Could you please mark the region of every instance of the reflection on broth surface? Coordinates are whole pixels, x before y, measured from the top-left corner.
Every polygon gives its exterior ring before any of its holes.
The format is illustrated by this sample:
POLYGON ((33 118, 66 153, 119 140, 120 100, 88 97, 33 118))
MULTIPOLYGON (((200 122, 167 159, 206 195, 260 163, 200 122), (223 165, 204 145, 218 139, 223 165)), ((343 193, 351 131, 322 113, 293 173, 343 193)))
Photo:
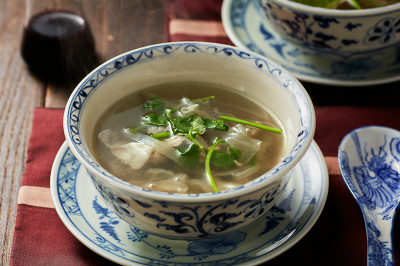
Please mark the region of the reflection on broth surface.
POLYGON ((285 136, 280 122, 271 112, 254 101, 220 85, 194 82, 180 82, 159 85, 134 93, 116 103, 104 113, 97 123, 94 132, 92 150, 99 163, 112 174, 130 183, 147 189, 175 193, 202 193, 225 190, 237 187, 259 176, 274 167, 283 156, 285 148, 285 136), (278 133, 259 128, 263 125, 277 129, 278 133), (240 123, 229 121, 233 118, 244 119, 240 123), (243 122, 258 123, 254 125, 247 125, 243 122))

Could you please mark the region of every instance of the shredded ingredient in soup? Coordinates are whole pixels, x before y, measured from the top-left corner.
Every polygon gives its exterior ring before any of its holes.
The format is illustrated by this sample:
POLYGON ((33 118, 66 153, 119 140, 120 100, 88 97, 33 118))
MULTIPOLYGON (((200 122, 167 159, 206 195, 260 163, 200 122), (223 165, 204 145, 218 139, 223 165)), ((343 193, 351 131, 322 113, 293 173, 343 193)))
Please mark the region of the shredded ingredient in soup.
POLYGON ((272 168, 281 158, 284 147, 283 135, 278 123, 272 119, 272 123, 262 123, 241 119, 226 114, 221 114, 216 107, 211 107, 210 103, 216 101, 214 96, 192 100, 185 97, 179 100, 164 100, 159 97, 152 97, 139 106, 127 108, 122 112, 116 107, 108 112, 106 116, 100 120, 98 124, 111 124, 106 126, 98 126, 97 132, 97 140, 94 146, 98 161, 109 171, 124 180, 147 189, 175 193, 195 193, 216 192, 237 187, 251 180, 272 168), (126 117, 127 113, 130 116, 135 116, 136 126, 131 127, 111 126, 119 116, 126 117))
POLYGON ((307 5, 318 7, 334 9, 358 9, 373 8, 385 6, 393 4, 398 3, 400 2, 400 0, 290 0, 292 1, 307 5))

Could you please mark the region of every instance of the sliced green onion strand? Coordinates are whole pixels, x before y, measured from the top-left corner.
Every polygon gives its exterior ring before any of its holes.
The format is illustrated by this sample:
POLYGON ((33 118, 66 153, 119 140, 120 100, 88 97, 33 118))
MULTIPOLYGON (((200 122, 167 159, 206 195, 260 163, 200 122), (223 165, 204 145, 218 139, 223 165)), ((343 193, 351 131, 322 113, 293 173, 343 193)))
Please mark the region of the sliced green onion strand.
POLYGON ((357 1, 358 0, 351 0, 351 2, 356 9, 362 9, 362 8, 357 1))
POLYGON ((220 118, 224 120, 228 120, 229 121, 234 122, 251 126, 269 131, 280 134, 282 133, 282 130, 280 129, 275 128, 252 122, 236 118, 223 115, 221 115, 220 118))
POLYGON ((200 99, 203 101, 205 101, 210 99, 214 99, 216 97, 214 96, 210 96, 206 97, 200 99))
POLYGON ((170 134, 170 132, 168 131, 161 133, 156 133, 151 135, 152 137, 158 139, 162 139, 168 137, 170 134))
POLYGON ((146 127, 146 125, 142 125, 140 126, 139 126, 135 128, 128 128, 128 131, 131 133, 135 133, 146 127))

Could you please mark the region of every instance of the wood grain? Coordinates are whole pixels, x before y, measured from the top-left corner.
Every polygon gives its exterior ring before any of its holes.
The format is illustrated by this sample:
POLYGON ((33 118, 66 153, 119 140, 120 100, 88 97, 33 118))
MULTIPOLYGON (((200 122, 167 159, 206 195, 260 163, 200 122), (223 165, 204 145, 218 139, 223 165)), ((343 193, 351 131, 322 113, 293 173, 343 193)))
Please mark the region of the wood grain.
POLYGON ((24 6, 24 1, 20 0, 11 1, 1 0, 0 27, 0 139, 0 189, 0 235, 1 265, 8 265, 14 227, 15 224, 17 195, 25 168, 26 155, 32 121, 32 116, 34 107, 43 105, 44 86, 30 75, 25 65, 20 56, 19 49, 21 36, 23 27, 24 11, 20 6, 24 6))
MULTIPOLYGON (((15 223, 17 203, 17 196, 25 168, 25 163, 31 128, 33 111, 35 107, 63 108, 74 86, 67 87, 53 84, 45 84, 36 79, 31 75, 22 59, 19 51, 25 15, 25 0, 0 0, 0 166, 0 235, 1 265, 8 265, 10 261, 10 254, 15 223)), ((83 1, 85 9, 95 37, 97 50, 103 62, 121 53, 140 47, 164 41, 164 35, 163 0, 137 0, 133 1, 115 0, 91 0, 83 1)))
MULTIPOLYGON (((164 0, 137 0, 133 1, 117 0, 107 1, 99 0, 97 1, 82 1, 84 11, 95 39, 96 45, 96 49, 100 58, 100 64, 122 53, 141 47, 158 43, 164 42, 164 0)), ((48 84, 46 91, 46 97, 45 101, 46 107, 64 107, 67 100, 74 87, 62 87, 52 84, 48 84)))

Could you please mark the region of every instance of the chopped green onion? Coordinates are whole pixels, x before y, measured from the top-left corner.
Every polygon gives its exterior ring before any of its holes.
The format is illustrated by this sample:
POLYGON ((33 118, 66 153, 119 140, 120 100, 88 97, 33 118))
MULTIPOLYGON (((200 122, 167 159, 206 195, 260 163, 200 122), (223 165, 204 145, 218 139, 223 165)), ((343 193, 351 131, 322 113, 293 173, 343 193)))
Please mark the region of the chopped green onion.
POLYGON ((151 135, 152 137, 158 139, 162 139, 168 137, 170 134, 170 132, 168 131, 161 133, 156 133, 151 135))
POLYGON ((220 118, 224 120, 228 120, 229 121, 234 122, 251 126, 269 131, 280 134, 282 133, 282 130, 280 129, 275 128, 252 122, 236 118, 223 115, 221 115, 220 118))
POLYGON ((200 99, 203 101, 205 101, 210 99, 214 99, 216 97, 214 96, 210 96, 206 97, 200 99))
POLYGON ((140 126, 139 126, 135 128, 127 128, 127 130, 131 133, 135 133, 146 127, 146 125, 142 125, 140 126))

